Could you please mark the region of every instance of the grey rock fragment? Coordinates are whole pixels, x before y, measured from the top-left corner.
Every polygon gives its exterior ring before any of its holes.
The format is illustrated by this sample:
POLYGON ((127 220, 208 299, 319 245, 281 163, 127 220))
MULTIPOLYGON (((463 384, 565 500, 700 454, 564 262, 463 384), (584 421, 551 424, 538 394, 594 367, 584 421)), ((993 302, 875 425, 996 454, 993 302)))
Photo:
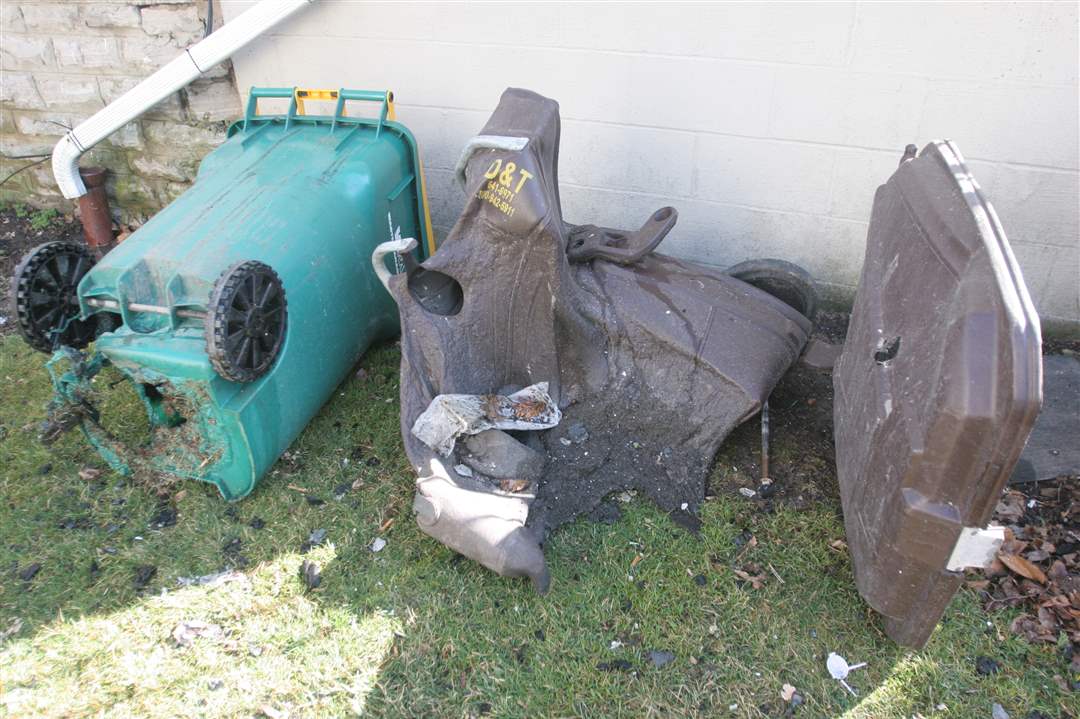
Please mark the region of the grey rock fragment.
POLYGON ((672 652, 663 650, 654 650, 649 652, 649 656, 650 660, 655 667, 660 668, 670 663, 674 660, 676 655, 672 652))
POLYGON ((488 430, 465 438, 465 445, 468 451, 464 458, 464 462, 478 473, 501 479, 518 479, 533 480, 538 478, 543 469, 545 462, 544 455, 528 447, 505 432, 498 430, 488 430))
POLYGON ((321 583, 321 571, 319 566, 315 563, 306 559, 299 568, 299 574, 302 581, 308 590, 316 589, 321 583))

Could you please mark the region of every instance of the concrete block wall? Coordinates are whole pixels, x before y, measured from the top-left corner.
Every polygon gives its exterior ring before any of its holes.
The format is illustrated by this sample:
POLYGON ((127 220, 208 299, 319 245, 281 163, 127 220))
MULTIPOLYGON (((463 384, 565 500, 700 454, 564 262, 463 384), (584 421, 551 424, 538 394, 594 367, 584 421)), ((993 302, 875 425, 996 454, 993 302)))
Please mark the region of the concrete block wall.
MULTIPOLYGON (((0 178, 32 160, 7 158, 48 152, 66 131, 127 90, 204 35, 206 2, 199 0, 130 0, 43 2, 4 0, 0 3, 0 154, 0 178)), ((241 111, 230 65, 225 64, 210 71, 203 78, 159 104, 138 121, 128 124, 85 156, 82 165, 98 164, 109 168, 113 208, 125 222, 138 222, 162 207, 189 185, 202 157, 224 139, 225 124, 241 111)), ((73 204, 60 197, 47 161, 15 176, 0 189, 0 197, 71 210, 73 204)))
MULTIPOLYGON (((1078 198, 1077 4, 908 4, 844 3, 822 4, 461 4, 381 3, 321 0, 233 58, 241 94, 254 84, 394 89, 401 119, 416 132, 424 154, 435 223, 442 234, 453 224, 464 199, 452 180, 452 170, 464 141, 479 130, 506 86, 528 87, 560 101, 563 121, 560 169, 565 214, 570 221, 635 228, 657 207, 671 203, 680 210, 680 221, 662 247, 667 252, 723 266, 763 255, 785 258, 808 267, 837 299, 850 298, 860 271, 873 192, 894 170, 905 145, 949 137, 956 142, 997 209, 1047 327, 1080 328, 1080 230, 1078 198)), ((223 0, 226 19, 252 4, 243 0, 223 0)))

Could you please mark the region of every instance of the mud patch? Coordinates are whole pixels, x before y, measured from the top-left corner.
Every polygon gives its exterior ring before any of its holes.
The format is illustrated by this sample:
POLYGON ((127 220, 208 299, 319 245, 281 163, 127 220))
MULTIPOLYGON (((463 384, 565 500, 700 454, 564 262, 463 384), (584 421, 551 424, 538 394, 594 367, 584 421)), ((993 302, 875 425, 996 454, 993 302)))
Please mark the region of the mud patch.
MULTIPOLYGON (((835 450, 833 434, 833 391, 831 371, 813 369, 797 364, 783 376, 769 398, 770 423, 769 477, 773 482, 762 492, 761 420, 758 415, 736 428, 721 447, 710 474, 707 490, 710 495, 735 495, 742 489, 753 489, 755 503, 767 512, 777 505, 801 507, 821 501, 839 502, 839 490, 836 478, 835 450)), ((845 338, 849 315, 841 312, 819 312, 815 319, 813 338, 841 346, 845 338)))
POLYGON ((611 512, 594 513, 608 494, 625 490, 638 490, 667 512, 680 511, 695 514, 704 498, 708 458, 684 444, 695 431, 692 427, 681 433, 676 428, 686 425, 686 418, 676 409, 671 409, 646 389, 633 384, 605 401, 587 401, 568 407, 559 427, 544 433, 542 440, 548 459, 529 518, 529 524, 549 532, 583 514, 595 513, 599 521, 606 521, 611 512), (583 437, 583 441, 574 441, 574 437, 583 437))
POLYGON ((772 483, 766 491, 761 491, 761 423, 759 414, 736 428, 721 447, 709 478, 708 492, 712 495, 736 495, 742 489, 754 489, 754 501, 767 511, 777 504, 799 507, 822 501, 839 501, 832 428, 833 390, 830 372, 796 366, 783 377, 770 397, 770 434, 769 473, 772 483))

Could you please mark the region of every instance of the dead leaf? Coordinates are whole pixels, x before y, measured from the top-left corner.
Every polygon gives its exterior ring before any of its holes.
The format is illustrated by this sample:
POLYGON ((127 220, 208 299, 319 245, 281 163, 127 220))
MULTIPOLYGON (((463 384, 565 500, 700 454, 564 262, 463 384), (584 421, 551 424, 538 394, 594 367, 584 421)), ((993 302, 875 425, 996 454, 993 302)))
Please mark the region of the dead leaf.
POLYGON ((1024 558, 1031 562, 1039 562, 1044 561, 1050 557, 1050 553, 1044 549, 1038 549, 1025 553, 1024 558))
POLYGON ((528 480, 516 479, 508 479, 500 481, 500 489, 506 492, 517 493, 524 491, 530 486, 530 482, 528 480))
POLYGON ((983 569, 984 575, 991 578, 1007 574, 1008 570, 998 557, 995 557, 989 565, 983 569))
POLYGON ((220 637, 223 631, 220 626, 198 620, 186 620, 177 624, 172 631, 171 635, 174 640, 180 646, 189 646, 198 638, 205 637, 213 639, 220 637))
POLYGON ((733 568, 733 572, 736 576, 745 581, 750 583, 753 589, 761 589, 764 585, 766 579, 764 573, 755 564, 749 563, 743 569, 733 568))
POLYGON ((1033 617, 1027 614, 1018 616, 1014 619, 1010 626, 1011 631, 1015 634, 1025 637, 1029 642, 1034 643, 1040 642, 1051 643, 1056 642, 1056 632, 1048 630, 1043 624, 1033 617))
POLYGON ((1 642, 9 637, 17 635, 21 631, 23 624, 21 618, 15 617, 10 620, 7 629, 0 630, 0 642, 1 642))
POLYGON ((1070 603, 1069 597, 1062 595, 1054 595, 1042 602, 1039 606, 1044 607, 1068 607, 1070 603))
POLYGON ((103 470, 91 467, 84 467, 77 472, 80 478, 86 481, 91 481, 95 480, 101 476, 103 470))
POLYGON ((1030 543, 1026 534, 1026 528, 1019 528, 1021 533, 1018 535, 1012 531, 1012 528, 1006 528, 1004 540, 999 550, 999 554, 1011 554, 1018 555, 1028 550, 1030 543))
MULTIPOLYGON (((1000 499, 993 520, 996 524, 1005 525, 1005 539, 993 562, 979 574, 971 573, 965 583, 978 592, 988 612, 1014 607, 1023 611, 1010 624, 1011 631, 1030 642, 1053 643, 1064 633, 1070 641, 1080 644, 1080 553, 1073 548, 1080 545, 1080 533, 1071 528, 1080 525, 1080 486, 1071 478, 1064 477, 1034 486, 1008 490, 1000 499)), ((1074 670, 1080 672, 1080 651, 1073 654, 1074 670)))
POLYGON ((1026 498, 1021 492, 1014 490, 1008 490, 995 507, 995 514, 1002 520, 1012 523, 1016 523, 1024 516, 1026 498))
POLYGON ((1069 573, 1064 562, 1061 560, 1055 560, 1051 566, 1049 572, 1049 577, 1053 580, 1062 582, 1068 579, 1069 573))
POLYGON ((1028 579, 1039 582, 1041 584, 1046 584, 1047 580, 1046 576, 1040 568, 1020 555, 998 553, 998 558, 1002 563, 1012 571, 1017 574, 1028 579))
POLYGON ((829 547, 837 551, 846 551, 848 546, 845 541, 841 539, 837 539, 829 543, 829 547))

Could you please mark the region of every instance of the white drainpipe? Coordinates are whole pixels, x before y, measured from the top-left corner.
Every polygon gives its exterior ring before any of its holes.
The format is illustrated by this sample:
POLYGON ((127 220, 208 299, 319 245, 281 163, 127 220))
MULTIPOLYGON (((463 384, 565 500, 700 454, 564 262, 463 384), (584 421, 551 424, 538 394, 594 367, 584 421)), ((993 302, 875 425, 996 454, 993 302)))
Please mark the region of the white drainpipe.
POLYGON ((78 170, 79 157, 96 144, 173 93, 186 86, 206 71, 228 58, 245 45, 283 20, 316 0, 262 0, 253 7, 191 47, 117 99, 66 134, 56 145, 51 156, 54 176, 64 197, 74 200, 87 192, 78 170))

